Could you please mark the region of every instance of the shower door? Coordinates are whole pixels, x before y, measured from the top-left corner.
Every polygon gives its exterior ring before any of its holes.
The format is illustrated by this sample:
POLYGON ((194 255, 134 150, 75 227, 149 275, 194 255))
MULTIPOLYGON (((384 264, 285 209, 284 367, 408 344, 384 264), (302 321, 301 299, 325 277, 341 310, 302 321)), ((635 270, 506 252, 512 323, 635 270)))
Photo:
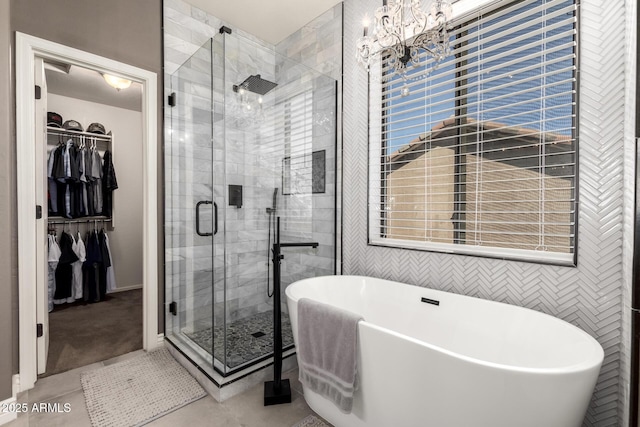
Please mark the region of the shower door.
POLYGON ((218 235, 218 201, 214 197, 214 148, 212 140, 213 118, 213 83, 212 78, 213 40, 209 40, 171 76, 171 94, 169 100, 170 127, 166 138, 165 157, 166 161, 165 230, 166 270, 166 301, 169 306, 166 321, 168 335, 211 363, 214 345, 213 332, 215 328, 213 311, 215 302, 213 286, 215 270, 215 258, 214 243, 218 235))
MULTIPOLYGON (((166 302, 171 303, 166 319, 167 336, 202 368, 212 368, 223 376, 268 363, 273 354, 274 282, 270 253, 277 217, 281 222, 282 242, 319 242, 319 248, 286 248, 281 268, 282 292, 288 284, 304 278, 335 273, 336 131, 336 81, 236 33, 222 32, 206 43, 171 76, 172 107, 168 109, 169 128, 165 153, 166 209, 166 302)), ((282 299, 282 343, 285 351, 293 351, 293 341, 284 295, 282 299)))
POLYGON ((284 291, 287 285, 299 279, 335 273, 335 231, 336 81, 236 32, 219 34, 222 44, 221 54, 214 62, 214 104, 217 120, 214 124, 214 144, 220 137, 225 141, 220 157, 224 159, 222 182, 225 201, 220 207, 220 218, 224 225, 224 268, 214 270, 224 276, 224 284, 216 293, 220 304, 214 314, 220 325, 217 336, 219 344, 214 354, 227 374, 250 368, 271 358, 274 350, 273 328, 274 320, 273 275, 270 248, 274 241, 274 231, 277 218, 281 221, 281 238, 283 242, 319 242, 319 248, 284 248, 281 269, 282 346, 285 352, 293 348, 293 340, 284 291))

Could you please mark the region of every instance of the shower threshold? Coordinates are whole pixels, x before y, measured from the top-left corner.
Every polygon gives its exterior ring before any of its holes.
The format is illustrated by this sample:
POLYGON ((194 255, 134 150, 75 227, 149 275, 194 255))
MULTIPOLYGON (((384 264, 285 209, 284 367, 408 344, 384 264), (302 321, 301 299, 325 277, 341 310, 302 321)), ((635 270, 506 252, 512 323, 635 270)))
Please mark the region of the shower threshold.
MULTIPOLYGON (((246 366, 257 362, 271 356, 273 352, 273 312, 263 312, 227 324, 226 342, 227 346, 226 357, 226 371, 236 371, 246 366)), ((185 332, 186 336, 211 355, 212 348, 214 360, 224 367, 225 361, 224 347, 225 329, 223 325, 212 328, 208 328, 193 332, 185 332)), ((285 350, 293 346, 293 336, 288 314, 282 313, 282 343, 285 350)))

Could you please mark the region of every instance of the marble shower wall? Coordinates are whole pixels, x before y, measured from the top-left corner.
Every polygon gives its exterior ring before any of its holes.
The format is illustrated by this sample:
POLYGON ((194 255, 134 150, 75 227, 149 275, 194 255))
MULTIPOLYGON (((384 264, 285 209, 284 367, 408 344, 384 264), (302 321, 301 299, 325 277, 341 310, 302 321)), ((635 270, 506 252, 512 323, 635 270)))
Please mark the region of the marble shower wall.
POLYGON ((277 67, 281 73, 286 73, 298 63, 323 74, 314 76, 299 83, 298 87, 306 87, 311 93, 312 113, 310 119, 312 136, 309 141, 292 141, 290 149, 292 157, 298 155, 309 161, 315 152, 324 152, 325 160, 324 172, 325 182, 323 193, 309 191, 313 172, 308 168, 304 179, 309 185, 300 194, 283 196, 286 219, 283 229, 283 239, 290 241, 315 241, 321 243, 317 249, 304 249, 286 254, 283 262, 282 277, 284 287, 293 282, 300 279, 335 273, 336 195, 336 156, 338 143, 337 136, 336 111, 340 111, 339 86, 342 74, 342 4, 338 4, 285 39, 276 46, 276 51, 281 55, 277 67))

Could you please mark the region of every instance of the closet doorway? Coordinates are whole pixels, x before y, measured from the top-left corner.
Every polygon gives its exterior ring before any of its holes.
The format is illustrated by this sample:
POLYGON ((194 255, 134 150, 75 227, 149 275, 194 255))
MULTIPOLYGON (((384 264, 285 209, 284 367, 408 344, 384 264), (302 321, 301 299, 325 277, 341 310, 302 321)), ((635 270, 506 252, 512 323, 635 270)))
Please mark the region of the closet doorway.
POLYGON ((20 359, 20 391, 33 387, 38 375, 57 373, 140 348, 150 350, 158 346, 157 295, 157 121, 156 74, 144 70, 34 37, 16 33, 16 89, 18 196, 20 359), (132 81, 130 88, 118 90, 107 86, 105 74, 121 77, 132 81), (107 174, 109 163, 115 173, 107 174))
MULTIPOLYGON (((44 69, 40 98, 36 115, 47 114, 45 148, 48 193, 47 202, 47 263, 49 346, 38 361, 38 375, 48 376, 142 349, 142 142, 142 86, 135 82, 119 90, 109 85, 100 73, 86 68, 36 58, 36 70, 44 69)), ((36 137, 37 144, 42 143, 38 133, 36 137)))

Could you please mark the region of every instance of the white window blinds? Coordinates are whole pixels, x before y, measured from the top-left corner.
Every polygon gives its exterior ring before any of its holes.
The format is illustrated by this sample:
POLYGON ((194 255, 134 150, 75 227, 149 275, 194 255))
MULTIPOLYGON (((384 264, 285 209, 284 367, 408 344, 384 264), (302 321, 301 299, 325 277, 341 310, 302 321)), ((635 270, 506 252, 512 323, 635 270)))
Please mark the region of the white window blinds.
POLYGON ((406 80, 396 76, 386 79, 384 63, 380 72, 382 82, 370 83, 369 243, 412 248, 564 263, 572 263, 574 259, 576 223, 576 11, 574 0, 523 0, 494 10, 478 12, 474 18, 458 25, 451 33, 452 54, 433 71, 429 58, 422 58, 422 66, 408 71, 406 80))

